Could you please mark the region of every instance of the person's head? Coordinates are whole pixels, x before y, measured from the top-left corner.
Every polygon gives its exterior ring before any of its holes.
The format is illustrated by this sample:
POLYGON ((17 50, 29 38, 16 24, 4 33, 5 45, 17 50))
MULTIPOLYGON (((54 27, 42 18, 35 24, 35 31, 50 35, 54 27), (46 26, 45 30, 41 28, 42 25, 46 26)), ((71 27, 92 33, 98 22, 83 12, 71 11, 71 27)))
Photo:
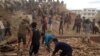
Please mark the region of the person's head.
POLYGON ((55 44, 59 41, 58 40, 57 38, 54 38, 53 41, 55 44))
POLYGON ((31 24, 32 28, 36 28, 37 27, 37 23, 35 22, 34 22, 31 24))

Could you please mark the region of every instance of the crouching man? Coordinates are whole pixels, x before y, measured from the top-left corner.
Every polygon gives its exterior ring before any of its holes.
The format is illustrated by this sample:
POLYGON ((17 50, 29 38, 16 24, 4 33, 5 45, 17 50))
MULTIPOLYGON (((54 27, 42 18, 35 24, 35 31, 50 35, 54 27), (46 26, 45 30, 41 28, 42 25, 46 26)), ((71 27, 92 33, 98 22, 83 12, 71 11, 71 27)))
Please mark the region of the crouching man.
POLYGON ((55 47, 54 52, 53 50, 52 56, 56 56, 55 55, 59 50, 61 50, 60 56, 72 56, 72 47, 69 45, 63 42, 58 42, 58 40, 56 39, 52 40, 54 41, 55 47))

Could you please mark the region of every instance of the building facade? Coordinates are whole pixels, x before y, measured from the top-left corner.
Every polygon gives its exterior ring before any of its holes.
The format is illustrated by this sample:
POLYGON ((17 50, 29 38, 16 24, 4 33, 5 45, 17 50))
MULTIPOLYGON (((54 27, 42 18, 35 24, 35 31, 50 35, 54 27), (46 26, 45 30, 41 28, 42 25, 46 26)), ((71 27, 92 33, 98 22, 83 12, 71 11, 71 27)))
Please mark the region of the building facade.
POLYGON ((77 15, 82 14, 82 10, 73 10, 70 12, 77 14, 77 15))
POLYGON ((94 8, 86 8, 82 10, 72 10, 73 13, 80 14, 82 18, 83 17, 86 17, 86 19, 94 19, 98 12, 98 10, 94 8))

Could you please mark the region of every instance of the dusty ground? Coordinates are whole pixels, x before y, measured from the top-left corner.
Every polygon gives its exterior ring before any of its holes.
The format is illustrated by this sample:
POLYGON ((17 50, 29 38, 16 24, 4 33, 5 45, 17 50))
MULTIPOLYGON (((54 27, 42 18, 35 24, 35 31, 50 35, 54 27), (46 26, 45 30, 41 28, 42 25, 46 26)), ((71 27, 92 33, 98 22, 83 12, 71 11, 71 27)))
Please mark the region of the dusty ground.
MULTIPOLYGON (((84 44, 81 38, 59 38, 59 40, 65 42, 69 44, 73 47, 73 56, 100 56, 100 45, 99 47, 100 42, 99 44, 95 44, 97 43, 91 41, 90 43, 86 43, 85 41, 84 44)), ((39 52, 39 56, 48 56, 51 54, 47 52, 44 45, 41 45, 39 52)), ((0 56, 17 56, 17 54, 16 50, 11 52, 6 53, 2 53, 2 55, 0 56)), ((28 51, 26 51, 27 55, 28 56, 28 51)), ((52 45, 51 47, 53 48, 52 45)), ((24 56, 24 55, 23 54, 23 56, 24 56)))
MULTIPOLYGON (((79 34, 78 34, 73 31, 72 32, 70 28, 69 30, 64 30, 65 34, 64 32, 64 36, 68 36, 66 35, 71 36, 71 38, 63 37, 59 37, 59 40, 65 42, 69 44, 73 47, 73 56, 100 56, 100 48, 99 43, 100 45, 100 39, 99 41, 100 37, 99 35, 99 37, 95 39, 96 38, 91 38, 92 41, 88 42, 83 41, 83 38, 80 37, 76 38, 72 35, 83 35, 84 37, 84 34, 83 33, 79 34), (96 39, 97 42, 95 42, 96 39)), ((18 12, 16 14, 11 17, 15 20, 11 21, 11 23, 15 23, 15 25, 12 25, 12 28, 17 28, 15 26, 18 26, 19 21, 20 22, 19 18, 20 19, 19 17, 24 15, 22 14, 24 13, 18 12)), ((44 45, 41 45, 39 53, 39 56, 49 56, 50 53, 47 52, 44 45)), ((18 49, 15 48, 15 51, 10 52, 6 53, 0 53, 0 56, 17 56, 17 51, 16 50, 18 49)), ((55 35, 59 35, 58 32, 58 26, 55 22, 55 27, 53 27, 53 32, 55 35)), ((16 36, 16 32, 13 33, 15 33, 11 38, 10 36, 11 39, 15 37, 16 36)), ((28 51, 26 51, 27 55, 28 56, 28 51)), ((17 31, 17 29, 16 30, 14 29, 12 30, 17 31)), ((25 56, 24 54, 23 56, 25 56)))

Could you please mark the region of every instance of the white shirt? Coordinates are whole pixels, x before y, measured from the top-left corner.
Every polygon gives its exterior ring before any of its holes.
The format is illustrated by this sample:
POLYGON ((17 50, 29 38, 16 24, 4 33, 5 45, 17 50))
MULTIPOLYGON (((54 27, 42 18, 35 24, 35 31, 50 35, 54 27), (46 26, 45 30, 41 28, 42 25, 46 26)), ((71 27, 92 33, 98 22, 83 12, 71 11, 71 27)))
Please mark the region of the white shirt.
POLYGON ((0 29, 4 29, 5 28, 2 21, 0 21, 0 29))

